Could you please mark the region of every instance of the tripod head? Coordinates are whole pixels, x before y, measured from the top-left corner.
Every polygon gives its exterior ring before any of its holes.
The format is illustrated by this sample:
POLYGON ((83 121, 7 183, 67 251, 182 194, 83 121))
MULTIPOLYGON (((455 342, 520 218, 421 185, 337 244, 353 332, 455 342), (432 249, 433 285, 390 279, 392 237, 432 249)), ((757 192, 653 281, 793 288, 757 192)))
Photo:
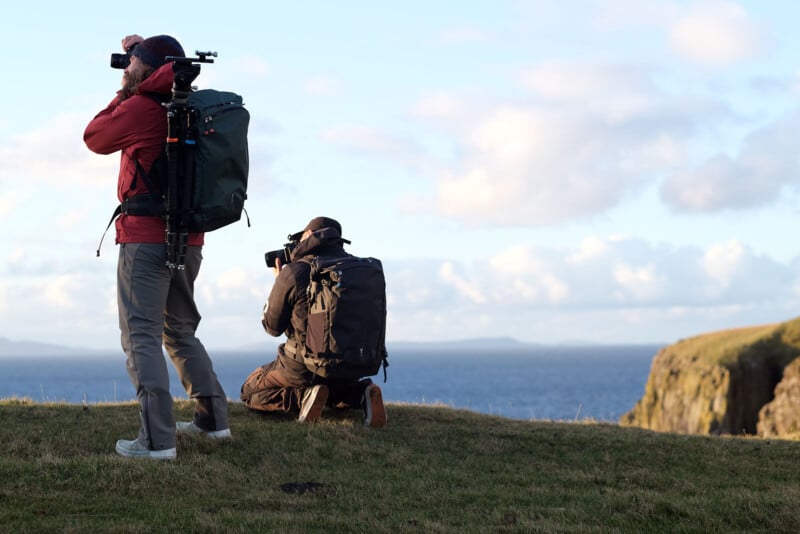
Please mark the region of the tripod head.
POLYGON ((165 59, 169 62, 173 62, 173 66, 174 78, 172 90, 173 102, 180 104, 184 104, 192 90, 192 83, 200 73, 202 63, 213 63, 214 59, 209 59, 210 55, 212 58, 217 57, 217 52, 206 52, 196 51, 197 57, 185 57, 167 56, 165 59))

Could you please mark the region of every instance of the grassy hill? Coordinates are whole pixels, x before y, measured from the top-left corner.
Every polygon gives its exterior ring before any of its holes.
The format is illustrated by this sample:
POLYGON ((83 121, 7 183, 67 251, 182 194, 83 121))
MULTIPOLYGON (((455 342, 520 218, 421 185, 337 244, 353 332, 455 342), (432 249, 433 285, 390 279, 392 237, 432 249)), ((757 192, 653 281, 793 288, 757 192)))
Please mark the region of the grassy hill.
MULTIPOLYGON (((670 532, 679 531, 800 532, 800 441, 662 434, 610 424, 534 422, 516 421, 437 406, 389 405, 389 427, 380 430, 363 428, 356 413, 332 416, 312 426, 250 413, 240 404, 231 404, 232 442, 216 443, 197 436, 179 436, 176 462, 141 461, 120 457, 112 451, 116 438, 133 438, 138 419, 138 404, 88 405, 36 404, 20 400, 0 400, 0 531, 5 532, 488 532, 670 532)), ((180 401, 176 407, 181 418, 190 418, 191 404, 180 401)))

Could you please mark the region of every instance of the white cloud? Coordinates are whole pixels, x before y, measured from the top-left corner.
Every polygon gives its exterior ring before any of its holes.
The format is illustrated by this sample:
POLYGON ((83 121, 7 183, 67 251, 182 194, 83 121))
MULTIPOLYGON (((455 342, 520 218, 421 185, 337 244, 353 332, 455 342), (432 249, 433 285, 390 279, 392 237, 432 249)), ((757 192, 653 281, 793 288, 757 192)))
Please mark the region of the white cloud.
POLYGON ((439 272, 439 276, 442 282, 450 286, 454 287, 459 295, 466 298, 470 301, 476 304, 480 304, 486 302, 486 298, 474 282, 464 278, 455 271, 454 265, 450 262, 446 262, 441 265, 439 272))
MULTIPOLYGON (((436 91, 424 96, 414 104, 412 111, 413 114, 422 118, 433 119, 441 119, 456 120, 465 113, 466 108, 466 104, 462 98, 457 95, 450 92, 442 91, 436 91)), ((797 83, 800 87, 800 81, 797 83)))
POLYGON ((255 303, 264 303, 270 290, 268 283, 272 281, 270 277, 266 276, 263 270, 258 271, 239 267, 234 267, 223 271, 211 279, 207 279, 205 275, 197 280, 198 292, 202 301, 213 307, 217 312, 234 313, 238 310, 255 308, 255 303))
POLYGON ((111 156, 101 156, 90 152, 83 142, 83 131, 94 114, 71 112, 55 114, 51 120, 34 130, 21 133, 10 143, 0 146, 0 161, 4 162, 0 169, 0 184, 13 188, 22 188, 45 184, 50 188, 75 190, 76 187, 86 186, 95 187, 107 187, 109 183, 114 183, 118 172, 119 158, 111 156))
POLYGON ((614 268, 613 275, 614 281, 618 284, 619 289, 616 293, 621 300, 626 301, 632 300, 643 303, 653 300, 661 295, 661 290, 662 282, 653 264, 638 266, 632 266, 625 263, 620 263, 614 268))
POLYGON ((550 61, 541 63, 520 73, 520 83, 539 97, 572 106, 577 105, 587 111, 604 117, 611 122, 621 121, 650 112, 652 108, 658 105, 660 99, 647 72, 640 67, 631 65, 581 62, 550 61))
POLYGON ((75 275, 64 275, 56 276, 47 280, 45 285, 42 287, 39 299, 41 305, 67 313, 74 310, 77 306, 75 295, 75 291, 77 288, 77 281, 75 275))
POLYGON ((695 168, 685 170, 669 176, 662 185, 662 198, 667 205, 678 211, 712 212, 725 209, 750 208, 766 204, 776 199, 785 186, 800 186, 800 139, 796 134, 800 125, 800 114, 795 114, 782 120, 752 132, 743 142, 738 154, 734 157, 720 153, 709 158, 695 168))
POLYGON ((480 336, 493 332, 511 332, 516 337, 536 341, 558 341, 571 339, 669 341, 711 329, 784 320, 796 314, 800 295, 791 291, 800 284, 794 266, 755 256, 736 242, 720 243, 705 249, 658 247, 638 239, 591 238, 573 247, 551 248, 517 245, 484 262, 408 262, 387 264, 387 278, 392 296, 390 336, 399 339, 455 339, 480 336), (492 316, 485 322, 478 318, 487 313, 492 316), (729 282, 720 286, 720 275, 729 282))
POLYGON ((501 105, 487 111, 479 111, 471 120, 459 119, 454 122, 467 125, 453 134, 458 144, 459 162, 442 164, 437 176, 436 206, 439 213, 467 224, 545 225, 592 216, 616 205, 626 196, 664 171, 681 163, 685 133, 697 116, 686 113, 688 104, 664 101, 642 79, 640 72, 631 70, 627 79, 614 68, 592 67, 597 74, 586 80, 580 69, 570 65, 560 67, 548 65, 544 74, 528 85, 547 102, 529 104, 501 105), (603 87, 598 88, 600 95, 587 96, 595 89, 595 79, 615 80, 606 84, 607 92, 616 95, 608 106, 602 97, 603 87), (579 87, 572 92, 560 93, 559 87, 579 87), (627 92, 617 90, 619 86, 627 87, 627 92))
POLYGON ((740 4, 724 0, 705 0, 690 4, 690 9, 676 20, 669 33, 670 43, 679 54, 691 60, 709 64, 727 64, 751 58, 759 52, 763 42, 762 31, 758 25, 740 4))
POLYGON ((377 128, 366 126, 351 125, 325 129, 321 134, 322 140, 337 146, 364 153, 400 161, 411 166, 416 166, 420 160, 422 150, 420 146, 411 140, 377 128))
POLYGON ((580 263, 591 260, 593 258, 602 255, 608 251, 609 247, 603 239, 595 236, 591 236, 586 238, 580 243, 577 251, 567 258, 567 261, 571 263, 580 263))
POLYGON ((542 261, 536 257, 533 250, 528 245, 519 245, 507 249, 488 260, 489 265, 494 272, 501 276, 518 276, 540 271, 542 267, 542 261))
POLYGON ((561 302, 567 300, 571 295, 569 286, 554 275, 549 273, 548 273, 541 277, 541 283, 545 290, 548 301, 555 303, 561 302))
POLYGON ((724 243, 716 244, 708 248, 703 255, 702 262, 703 267, 708 276, 718 283, 720 287, 728 287, 737 271, 741 269, 745 253, 744 245, 734 240, 724 243))
POLYGON ((117 347, 119 337, 116 319, 116 305, 112 314, 107 306, 109 291, 116 295, 114 282, 107 277, 98 277, 96 272, 55 272, 52 265, 50 273, 37 269, 30 274, 2 278, 0 282, 0 324, 3 328, 1 335, 9 338, 84 347, 117 347))
MULTIPOLYGON (((544 247, 521 243, 482 261, 385 261, 390 318, 388 336, 394 340, 456 339, 492 335, 512 335, 523 340, 553 342, 579 338, 590 341, 670 341, 669 336, 681 337, 713 325, 725 327, 783 320, 797 314, 800 297, 793 289, 800 286, 796 265, 787 265, 756 255, 738 241, 721 242, 705 249, 657 247, 642 240, 590 237, 572 246, 544 247)), ((6 337, 58 342, 76 346, 116 348, 118 344, 114 269, 106 264, 83 274, 58 267, 63 272, 31 274, 0 279, 0 318, 6 337)), ((196 285, 198 308, 203 316, 199 336, 208 347, 237 347, 260 342, 272 342, 260 326, 261 311, 273 279, 262 271, 233 268, 213 276, 203 271, 196 285)), ((6 257, 24 265, 30 263, 20 249, 7 252, 6 257)))

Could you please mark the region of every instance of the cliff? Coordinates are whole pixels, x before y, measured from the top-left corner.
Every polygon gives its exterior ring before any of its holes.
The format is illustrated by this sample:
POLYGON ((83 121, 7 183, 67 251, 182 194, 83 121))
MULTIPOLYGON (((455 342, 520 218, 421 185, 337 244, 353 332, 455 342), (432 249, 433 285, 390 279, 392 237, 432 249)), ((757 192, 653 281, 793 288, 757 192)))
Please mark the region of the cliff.
MULTIPOLYGON (((786 425, 773 421, 776 415, 782 416, 800 410, 800 404, 788 409, 786 402, 761 412, 775 397, 776 387, 784 376, 784 368, 800 355, 800 318, 788 322, 710 333, 683 340, 662 349, 654 358, 644 394, 631 411, 623 416, 619 422, 624 426, 634 426, 659 431, 693 434, 756 434, 757 430, 769 431, 775 434, 786 425)), ((800 394, 800 376, 795 388, 800 394)))

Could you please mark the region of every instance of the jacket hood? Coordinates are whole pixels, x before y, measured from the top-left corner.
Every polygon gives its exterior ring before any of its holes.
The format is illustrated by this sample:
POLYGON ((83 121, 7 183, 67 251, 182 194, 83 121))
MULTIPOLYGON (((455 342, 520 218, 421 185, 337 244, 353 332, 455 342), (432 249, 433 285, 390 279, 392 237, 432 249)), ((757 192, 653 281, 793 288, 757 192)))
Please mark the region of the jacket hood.
POLYGON ((349 241, 344 240, 335 228, 330 227, 315 231, 306 239, 300 242, 291 252, 291 261, 295 261, 306 256, 328 255, 333 256, 346 255, 342 244, 349 241))
POLYGON ((174 78, 173 63, 166 63, 151 73, 139 86, 138 91, 140 94, 145 93, 154 93, 166 95, 171 95, 172 87, 174 78))

